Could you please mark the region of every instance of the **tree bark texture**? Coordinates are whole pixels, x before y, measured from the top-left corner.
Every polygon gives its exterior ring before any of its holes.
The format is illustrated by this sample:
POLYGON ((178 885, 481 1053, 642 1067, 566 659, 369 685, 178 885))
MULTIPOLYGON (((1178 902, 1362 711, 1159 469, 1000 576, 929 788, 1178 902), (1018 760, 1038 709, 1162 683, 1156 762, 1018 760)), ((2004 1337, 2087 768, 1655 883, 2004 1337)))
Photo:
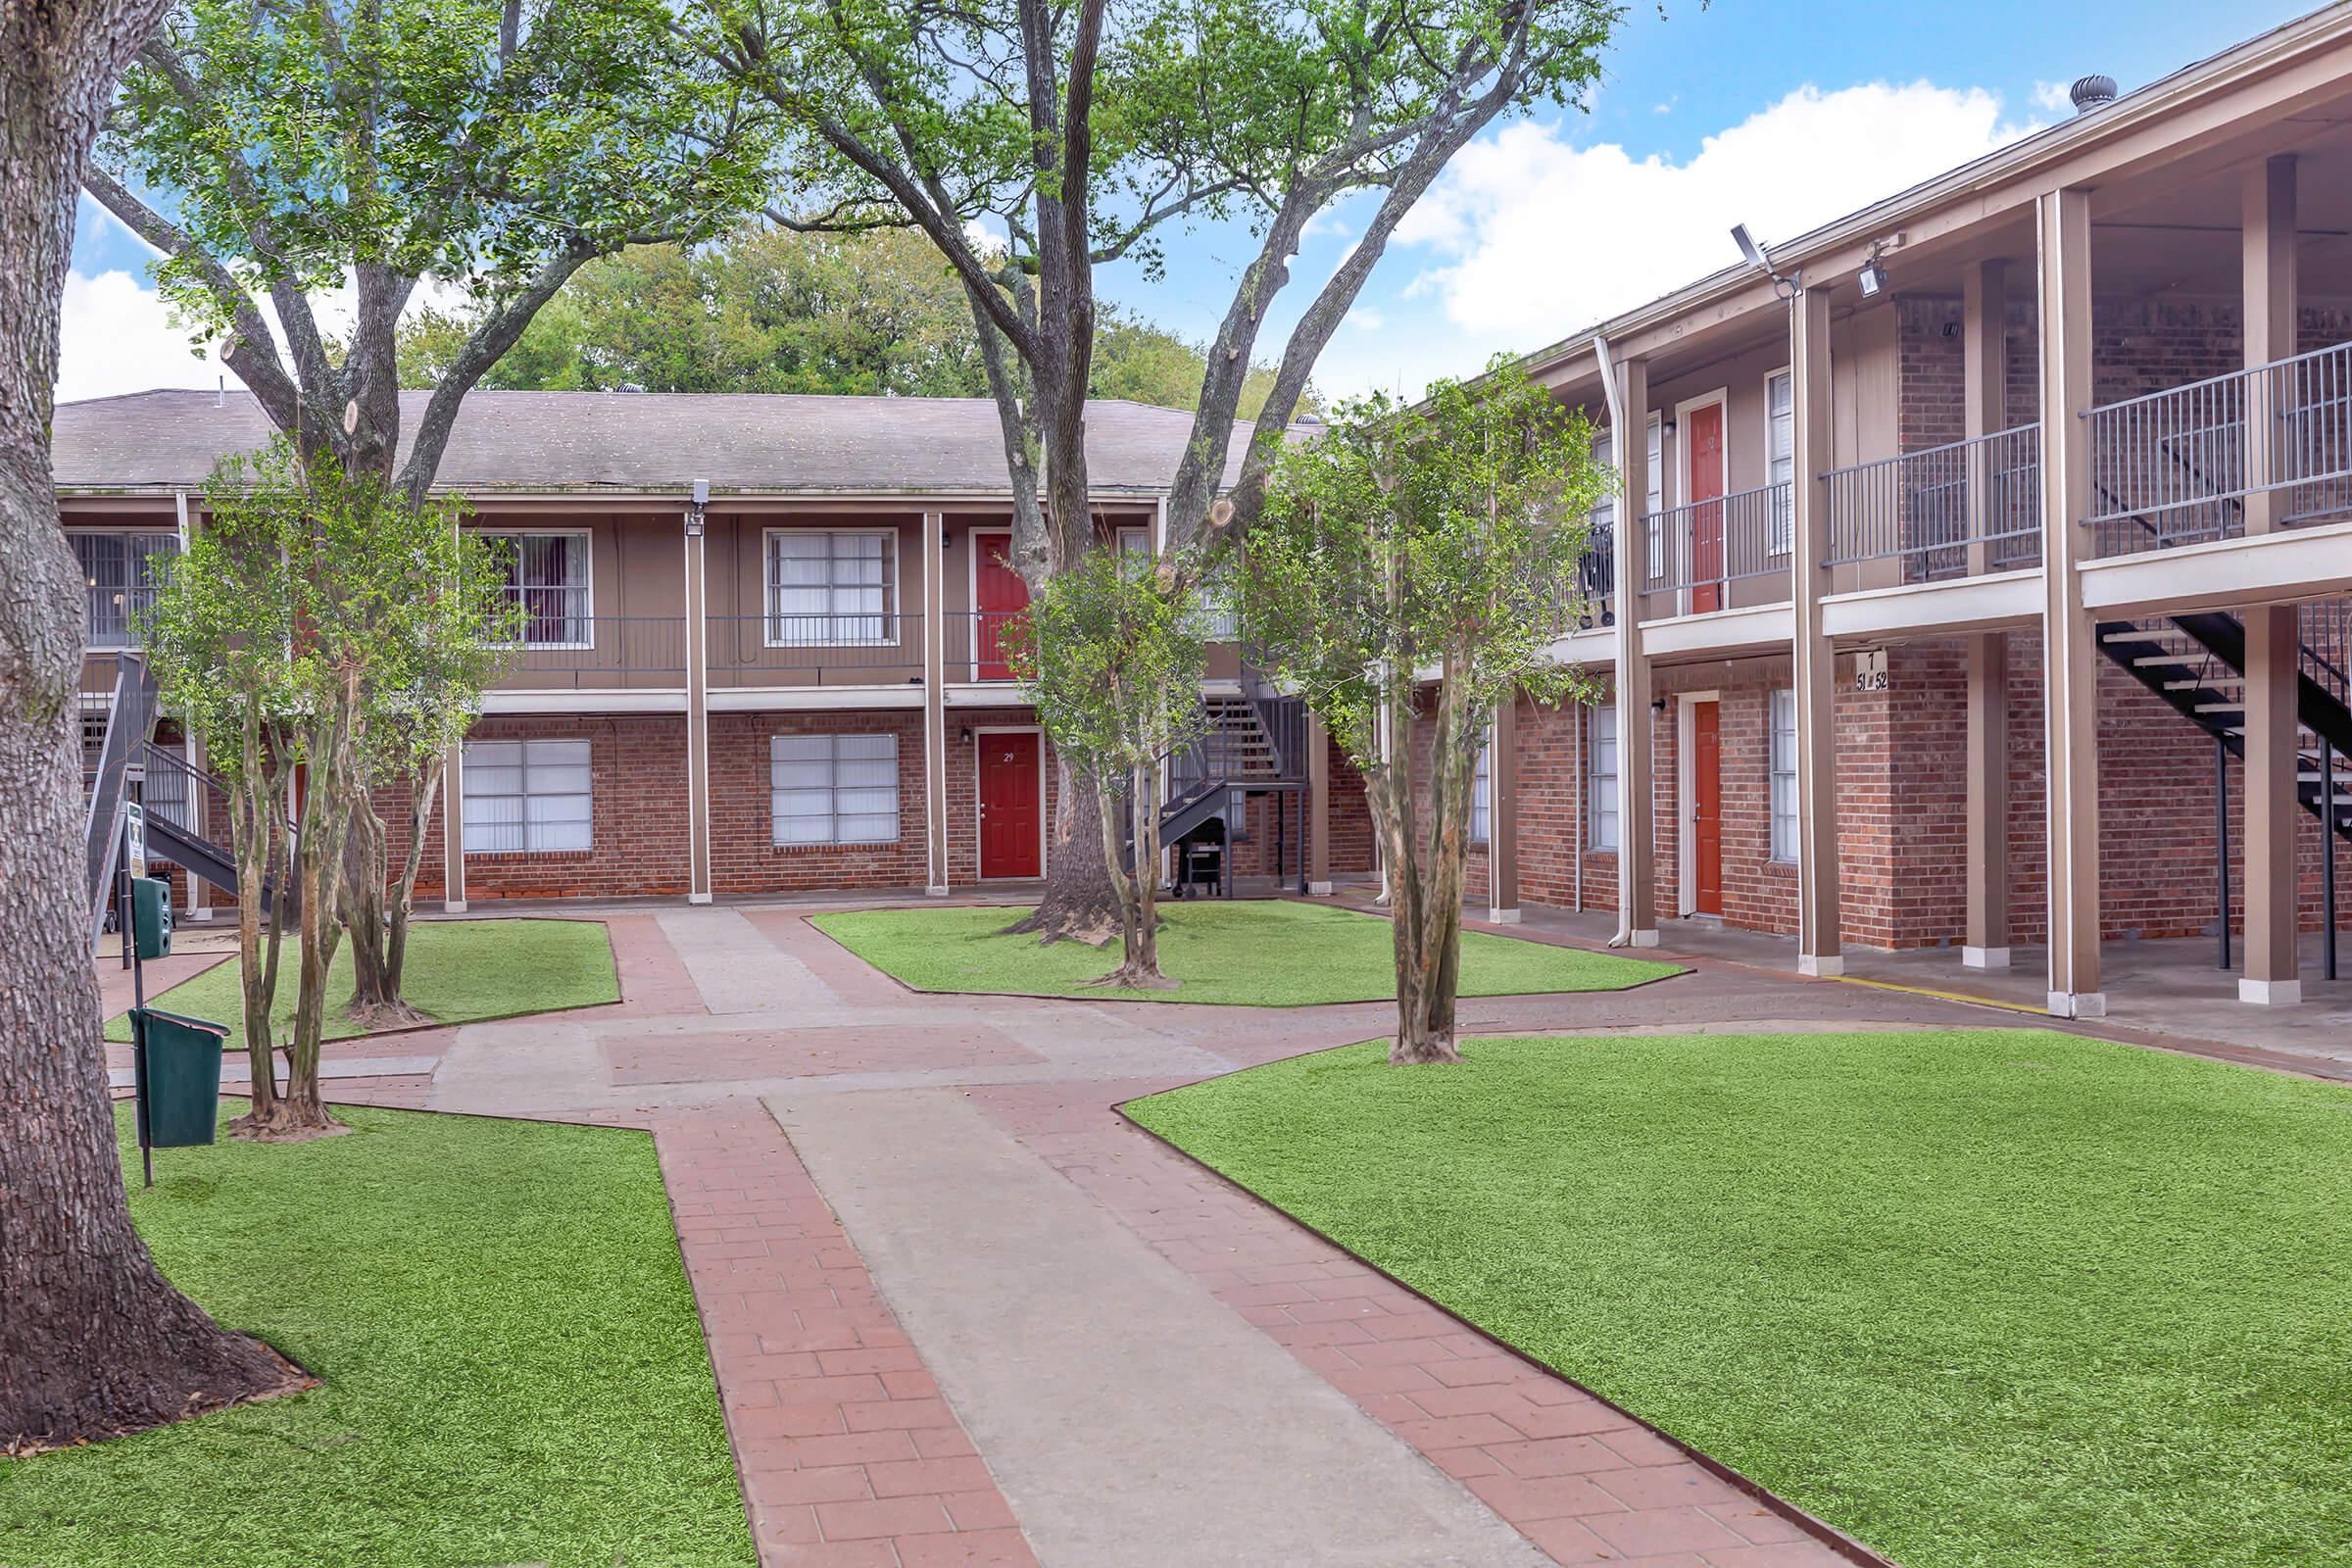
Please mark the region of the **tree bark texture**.
POLYGON ((374 1027, 424 1021, 426 1015, 406 1002, 402 989, 410 918, 414 910, 415 886, 422 864, 425 826, 438 792, 442 762, 436 756, 408 780, 407 850, 397 870, 391 864, 389 827, 375 810, 370 793, 363 786, 350 804, 350 844, 347 851, 344 925, 353 959, 355 996, 348 1014, 374 1027))
POLYGON ((1397 1024, 1389 1059, 1397 1065, 1460 1060, 1455 1035, 1462 925, 1461 903, 1479 725, 1475 714, 1461 711, 1452 697, 1454 682, 1445 678, 1439 687, 1426 813, 1416 809, 1410 700, 1398 701, 1388 717, 1396 741, 1383 764, 1366 772, 1366 792, 1387 871, 1397 992, 1397 1024))
POLYGON ((221 1329, 160 1274, 129 1220, 105 1070, 83 856, 77 699, 82 638, 82 581, 59 525, 49 453, 60 308, 81 169, 117 74, 167 8, 162 0, 0 0, 0 879, 13 905, 0 932, 0 1452, 104 1438, 277 1390, 300 1375, 261 1343, 221 1329))

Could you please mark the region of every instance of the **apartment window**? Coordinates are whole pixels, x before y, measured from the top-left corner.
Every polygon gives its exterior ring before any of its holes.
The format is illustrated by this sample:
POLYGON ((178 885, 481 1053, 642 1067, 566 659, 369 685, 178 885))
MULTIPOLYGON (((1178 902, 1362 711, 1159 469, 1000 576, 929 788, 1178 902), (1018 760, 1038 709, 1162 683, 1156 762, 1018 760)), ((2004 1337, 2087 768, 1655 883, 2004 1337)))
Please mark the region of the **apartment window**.
POLYGON ((1614 852, 1619 848, 1617 710, 1613 703, 1605 703, 1589 710, 1586 778, 1587 787, 1589 847, 1594 851, 1614 852))
POLYGON ((586 648, 593 645, 590 562, 592 537, 586 530, 551 531, 484 531, 481 537, 503 562, 506 596, 522 608, 524 618, 518 641, 524 648, 586 648))
POLYGON ((769 531, 766 537, 766 643, 771 647, 895 644, 896 534, 882 531, 827 531, 795 529, 769 531))
POLYGON ((1492 732, 1480 749, 1474 766, 1469 837, 1472 844, 1490 843, 1492 801, 1492 732))
POLYGON ((1239 617, 1235 603, 1236 581, 1229 559, 1220 562, 1196 588, 1196 606, 1200 618, 1200 635, 1210 642, 1234 642, 1239 636, 1239 617))
POLYGON ((550 853, 591 849, 591 742, 580 739, 467 742, 463 753, 464 850, 466 854, 550 853))
POLYGON ((771 738, 771 816, 773 843, 778 846, 896 843, 900 836, 898 738, 895 734, 843 734, 835 735, 779 735, 771 738))
POLYGON ((1787 369, 1766 377, 1768 483, 1788 488, 1774 490, 1771 500, 1770 553, 1775 556, 1786 555, 1792 549, 1792 504, 1794 468, 1792 376, 1787 369))
POLYGON ((1793 689, 1777 689, 1770 694, 1770 776, 1771 857, 1775 861, 1794 862, 1797 858, 1796 756, 1796 707, 1793 689))
POLYGON ((1662 513, 1664 508, 1664 452, 1663 416, 1652 413, 1645 425, 1646 474, 1644 502, 1646 559, 1648 575, 1654 579, 1664 577, 1666 565, 1662 513))
POLYGON ((96 649, 135 646, 139 640, 138 619, 152 607, 157 589, 179 546, 175 533, 110 533, 74 531, 70 535, 86 585, 85 645, 96 649))

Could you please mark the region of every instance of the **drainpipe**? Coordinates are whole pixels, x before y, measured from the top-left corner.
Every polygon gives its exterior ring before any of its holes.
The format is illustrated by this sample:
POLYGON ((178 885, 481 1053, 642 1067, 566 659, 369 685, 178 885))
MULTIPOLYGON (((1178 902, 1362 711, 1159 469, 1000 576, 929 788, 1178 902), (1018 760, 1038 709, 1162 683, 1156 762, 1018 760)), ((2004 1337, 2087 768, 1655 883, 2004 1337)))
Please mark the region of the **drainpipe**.
MULTIPOLYGON (((1622 701, 1626 672, 1631 668, 1634 653, 1635 607, 1623 572, 1613 572, 1615 671, 1612 685, 1615 699, 1622 701)), ((1646 432, 1630 426, 1612 352, 1605 336, 1595 333, 1592 342, 1614 443, 1644 438, 1646 432)), ((1606 945, 1611 948, 1629 947, 1633 938, 1633 902, 1620 890, 1617 931, 1606 945)), ((1617 512, 1617 537, 1613 542, 1613 562, 1624 562, 1628 545, 1628 498, 1620 497, 1617 512)), ((1623 825, 1634 803, 1620 800, 1620 858, 1625 854, 1623 825)), ((1582 896, 1583 835, 1580 827, 1578 866, 1579 902, 1582 896)), ((1619 731, 1621 750, 1629 728, 1620 722, 1619 731)), ((1620 778, 1624 774, 1621 754, 1620 778)))

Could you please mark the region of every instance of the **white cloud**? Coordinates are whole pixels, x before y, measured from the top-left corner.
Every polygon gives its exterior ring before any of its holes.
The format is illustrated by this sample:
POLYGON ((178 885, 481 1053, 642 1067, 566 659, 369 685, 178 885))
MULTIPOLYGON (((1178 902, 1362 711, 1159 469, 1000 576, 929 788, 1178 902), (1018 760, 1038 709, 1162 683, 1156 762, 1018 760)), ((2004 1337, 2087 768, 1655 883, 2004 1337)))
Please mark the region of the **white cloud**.
POLYGON ((58 401, 68 402, 162 387, 214 387, 221 370, 208 349, 199 356, 188 332, 171 325, 168 309, 154 290, 144 286, 127 271, 117 270, 91 275, 75 270, 68 274, 63 300, 58 401))
POLYGON ((2031 128, 2003 122, 1999 97, 1983 89, 1950 89, 1926 83, 1865 84, 1827 93, 1809 85, 1713 137, 1688 163, 1634 157, 1620 144, 1576 147, 1557 126, 1518 122, 1464 149, 1446 174, 1400 226, 1397 241, 1449 259, 1405 292, 1435 292, 1452 325, 1474 341, 1456 343, 1469 370, 1470 350, 1535 346, 1635 305, 1739 259, 1728 229, 1742 220, 1769 246, 1987 152, 2031 128))
POLYGON ((2033 89, 2032 98, 2034 105, 2045 112, 2063 114, 2073 110, 2070 83, 2037 80, 2033 89))

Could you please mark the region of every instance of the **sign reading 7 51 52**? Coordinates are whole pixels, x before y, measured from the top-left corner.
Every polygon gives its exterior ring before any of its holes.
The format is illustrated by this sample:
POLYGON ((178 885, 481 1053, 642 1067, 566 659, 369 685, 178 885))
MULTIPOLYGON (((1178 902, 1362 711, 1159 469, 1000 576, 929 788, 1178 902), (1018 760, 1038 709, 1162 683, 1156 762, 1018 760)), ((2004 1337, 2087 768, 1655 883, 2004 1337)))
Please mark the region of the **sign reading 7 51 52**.
POLYGON ((1887 690, 1889 685, 1886 650, 1863 650, 1854 655, 1854 690, 1862 692, 1878 692, 1887 690))

